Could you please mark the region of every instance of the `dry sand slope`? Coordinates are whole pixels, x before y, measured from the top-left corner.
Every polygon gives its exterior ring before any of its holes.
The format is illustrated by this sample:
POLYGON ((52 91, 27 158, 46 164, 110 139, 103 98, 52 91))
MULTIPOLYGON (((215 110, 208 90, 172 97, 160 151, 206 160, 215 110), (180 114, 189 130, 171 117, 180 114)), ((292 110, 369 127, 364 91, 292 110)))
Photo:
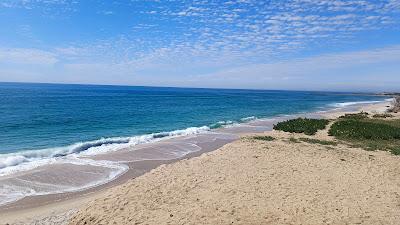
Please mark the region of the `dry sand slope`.
POLYGON ((294 135, 277 132, 268 132, 278 140, 273 141, 256 141, 250 138, 243 138, 220 149, 202 156, 159 167, 151 172, 116 188, 111 189, 103 196, 85 206, 74 217, 69 224, 122 224, 241 224, 400 224, 400 157, 384 152, 370 152, 341 145, 330 147, 315 144, 288 142, 289 137, 302 135, 294 135))

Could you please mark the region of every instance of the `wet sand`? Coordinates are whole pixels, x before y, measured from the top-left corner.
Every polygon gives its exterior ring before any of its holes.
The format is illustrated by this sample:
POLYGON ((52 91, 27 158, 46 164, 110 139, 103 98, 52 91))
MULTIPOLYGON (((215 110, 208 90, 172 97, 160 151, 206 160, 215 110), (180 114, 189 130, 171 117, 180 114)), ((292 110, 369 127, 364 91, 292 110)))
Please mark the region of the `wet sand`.
POLYGON ((48 217, 54 217, 55 222, 61 219, 59 217, 71 216, 70 215, 69 211, 73 211, 79 206, 91 199, 95 198, 100 195, 106 190, 119 185, 144 174, 161 165, 173 163, 181 160, 199 156, 204 153, 215 150, 232 141, 233 140, 218 140, 201 145, 202 150, 196 152, 190 153, 183 157, 177 159, 165 160, 145 160, 127 163, 130 169, 125 173, 116 179, 108 183, 82 191, 48 195, 27 197, 16 202, 0 207, 0 224, 27 224, 28 222, 34 224, 39 221, 37 224, 41 224, 42 221, 48 217))

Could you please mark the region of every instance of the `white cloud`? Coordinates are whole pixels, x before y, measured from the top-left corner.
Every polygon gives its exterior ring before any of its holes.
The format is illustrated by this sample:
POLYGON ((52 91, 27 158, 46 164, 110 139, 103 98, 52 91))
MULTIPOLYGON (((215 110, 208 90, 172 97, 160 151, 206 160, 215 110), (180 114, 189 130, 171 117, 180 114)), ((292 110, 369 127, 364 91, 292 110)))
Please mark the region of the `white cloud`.
MULTIPOLYGON (((281 61, 272 63, 254 64, 243 66, 196 76, 195 82, 208 81, 208 85, 217 84, 221 85, 221 82, 225 82, 235 87, 245 86, 255 88, 272 88, 276 85, 275 89, 284 87, 292 89, 301 89, 308 83, 314 84, 308 88, 321 89, 326 88, 333 84, 328 82, 337 81, 345 82, 348 81, 356 87, 358 82, 362 86, 369 85, 372 89, 375 85, 370 81, 386 84, 387 88, 399 86, 400 80, 400 76, 396 75, 400 68, 400 46, 393 46, 391 47, 364 51, 330 54, 312 57, 281 61), (387 71, 387 65, 394 67, 387 71), (358 72, 353 72, 355 67, 358 72)), ((345 87, 341 84, 335 88, 345 87)))
POLYGON ((108 15, 112 15, 115 13, 112 11, 107 10, 109 11, 102 11, 98 12, 99 14, 108 15))
POLYGON ((232 0, 222 4, 210 0, 192 1, 175 0, 139 11, 147 16, 163 21, 170 21, 178 24, 183 31, 170 33, 165 31, 162 26, 154 26, 154 24, 142 24, 135 26, 134 33, 125 35, 125 49, 131 49, 130 53, 124 52, 124 57, 129 56, 125 61, 141 61, 141 58, 168 61, 187 59, 187 64, 196 61, 210 61, 228 62, 247 61, 246 63, 263 60, 270 60, 283 54, 295 53, 318 43, 323 42, 328 45, 345 43, 351 41, 356 41, 355 36, 361 32, 386 29, 392 29, 399 24, 395 12, 398 0, 365 1, 361 0, 301 0, 279 1, 232 0), (144 35, 148 34, 151 38, 138 40, 134 35, 138 32, 144 35), (159 54, 163 49, 168 49, 167 53, 159 54), (137 46, 143 46, 139 50, 137 46), (156 38, 161 36, 162 40, 156 38))
MULTIPOLYGON (((400 45, 390 47, 371 50, 322 55, 318 56, 288 60, 279 60, 269 63, 256 63, 238 66, 219 67, 219 61, 211 62, 205 65, 201 63, 185 64, 177 61, 173 64, 155 60, 151 57, 137 61, 115 63, 111 62, 105 63, 65 63, 57 66, 62 70, 54 71, 53 67, 48 67, 29 66, 28 61, 37 65, 51 65, 55 62, 53 53, 37 51, 31 55, 32 50, 19 50, 17 54, 6 54, 15 63, 26 62, 19 67, 8 69, 2 68, 0 72, 0 80, 7 81, 26 81, 37 82, 41 81, 65 83, 85 83, 139 85, 208 87, 243 88, 280 89, 355 90, 396 90, 400 81, 398 74, 400 70, 400 45), (35 60, 30 57, 26 58, 27 55, 34 56, 35 60)), ((0 63, 4 58, 4 50, 0 50, 0 63)), ((163 54, 169 50, 158 53, 163 54)))
POLYGON ((0 63, 22 64, 41 65, 53 65, 58 62, 58 59, 57 59, 55 54, 50 52, 34 49, 28 49, 18 48, 10 49, 12 48, 5 49, 1 49, 0 47, 0 63))
MULTIPOLYGON (((138 0, 126 2, 118 2, 119 5, 126 5, 132 9, 132 14, 150 17, 149 24, 142 23, 134 24, 129 32, 102 40, 94 40, 86 44, 78 44, 72 48, 86 49, 85 57, 91 54, 97 59, 128 62, 135 61, 142 61, 149 58, 156 60, 172 61, 185 58, 188 62, 199 61, 236 61, 240 60, 249 62, 270 59, 288 53, 295 53, 323 41, 326 45, 339 44, 350 41, 358 41, 353 38, 360 32, 381 29, 392 29, 399 25, 397 10, 400 4, 398 0, 380 0, 376 1, 354 0, 300 0, 274 1, 232 0, 222 3, 210 0, 200 0, 190 1, 178 0, 161 2, 157 0, 147 1, 155 4, 137 4, 138 0), (172 25, 171 32, 165 28, 165 21, 172 25), (162 51, 167 48, 168 52, 162 51)), ((54 0, 2 0, 8 5, 13 4, 17 6, 38 7, 79 4, 79 1, 54 0)), ((119 12, 111 10, 103 4, 103 10, 97 13, 109 15, 119 12)), ((74 55, 78 61, 79 54, 74 55)))
POLYGON ((2 0, 1 4, 0 2, 0 6, 1 6, 9 8, 14 7, 18 7, 23 8, 30 9, 38 5, 38 4, 49 5, 54 5, 67 4, 71 1, 65 0, 2 0))

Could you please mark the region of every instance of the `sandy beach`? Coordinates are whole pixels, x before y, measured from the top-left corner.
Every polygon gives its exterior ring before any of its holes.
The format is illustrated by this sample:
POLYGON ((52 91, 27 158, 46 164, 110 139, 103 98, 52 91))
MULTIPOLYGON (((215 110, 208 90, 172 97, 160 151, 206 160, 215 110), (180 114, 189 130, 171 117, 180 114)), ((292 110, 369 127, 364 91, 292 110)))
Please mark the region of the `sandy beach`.
MULTIPOLYGON (((257 141, 244 137, 217 150, 189 160, 184 160, 173 164, 161 166, 147 174, 111 190, 82 208, 73 217, 69 225, 79 224, 400 224, 400 158, 385 152, 371 152, 342 145, 331 147, 305 143, 290 143, 289 138, 297 138, 303 135, 273 131, 266 133, 277 139, 270 142, 257 141)), ((316 137, 329 140, 326 131, 321 131, 316 137)), ((375 106, 369 109, 376 110, 375 106)))
MULTIPOLYGON (((400 224, 400 158, 383 151, 367 151, 342 144, 327 146, 302 142, 300 143, 291 142, 290 138, 306 137, 302 134, 293 134, 276 131, 268 131, 263 133, 251 134, 242 134, 240 139, 211 152, 201 152, 185 159, 164 164, 134 179, 128 179, 115 186, 91 192, 71 199, 35 207, 9 211, 0 216, 4 224, 188 224, 400 224), (266 142, 252 139, 253 135, 270 135, 276 140, 266 142)), ((385 111, 388 103, 364 106, 358 110, 377 113, 385 111)), ((314 138, 322 140, 334 140, 327 135, 327 129, 317 133, 314 138)), ((322 113, 324 117, 334 118, 345 113, 339 110, 334 112, 322 113)))

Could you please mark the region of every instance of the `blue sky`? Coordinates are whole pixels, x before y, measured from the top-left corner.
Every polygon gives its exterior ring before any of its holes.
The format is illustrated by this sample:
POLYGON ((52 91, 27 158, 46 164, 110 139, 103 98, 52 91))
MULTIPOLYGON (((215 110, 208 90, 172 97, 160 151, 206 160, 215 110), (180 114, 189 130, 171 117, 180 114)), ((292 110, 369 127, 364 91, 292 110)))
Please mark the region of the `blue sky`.
POLYGON ((361 0, 274 0, 270 1, 250 0, 229 0, 225 1, 207 0, 113 0, 107 1, 85 0, 0 0, 0 81, 21 82, 78 83, 167 86, 206 87, 313 90, 376 91, 400 91, 400 0, 365 1, 361 0))

